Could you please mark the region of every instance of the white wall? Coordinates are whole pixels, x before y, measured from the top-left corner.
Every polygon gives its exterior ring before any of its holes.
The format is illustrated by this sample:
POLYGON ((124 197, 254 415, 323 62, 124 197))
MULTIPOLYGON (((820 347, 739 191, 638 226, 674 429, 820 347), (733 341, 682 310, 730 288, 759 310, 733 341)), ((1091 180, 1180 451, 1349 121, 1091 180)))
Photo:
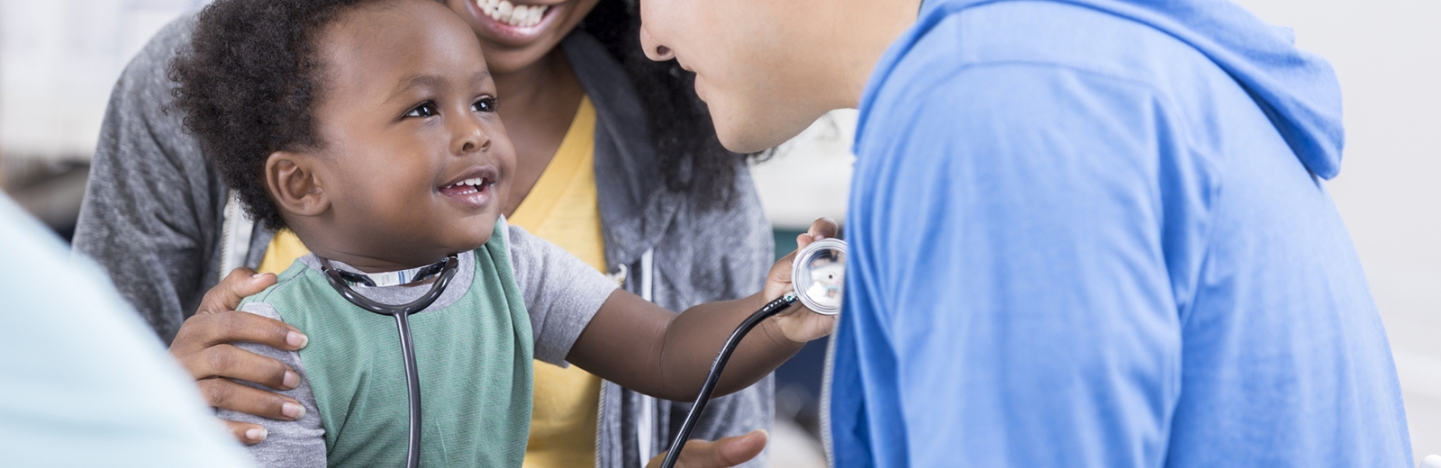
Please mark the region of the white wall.
POLYGON ((0 150, 9 156, 52 158, 87 158, 93 152, 110 90, 123 67, 156 30, 181 13, 202 3, 196 0, 0 0, 0 150))

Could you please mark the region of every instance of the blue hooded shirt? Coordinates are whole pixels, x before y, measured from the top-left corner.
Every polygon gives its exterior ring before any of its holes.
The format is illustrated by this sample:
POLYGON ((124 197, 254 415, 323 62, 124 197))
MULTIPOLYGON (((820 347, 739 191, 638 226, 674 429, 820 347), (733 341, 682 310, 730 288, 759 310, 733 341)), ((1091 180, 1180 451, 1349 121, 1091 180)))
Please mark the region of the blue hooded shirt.
POLYGON ((1327 62, 1296 50, 1289 35, 1225 1, 1179 0, 1150 2, 1107 0, 1027 1, 930 0, 917 21, 882 57, 862 97, 846 236, 852 245, 844 312, 837 330, 828 427, 836 466, 1299 467, 1409 467, 1412 461, 1401 395, 1387 339, 1352 243, 1323 182, 1338 173, 1343 141, 1339 85, 1327 62))

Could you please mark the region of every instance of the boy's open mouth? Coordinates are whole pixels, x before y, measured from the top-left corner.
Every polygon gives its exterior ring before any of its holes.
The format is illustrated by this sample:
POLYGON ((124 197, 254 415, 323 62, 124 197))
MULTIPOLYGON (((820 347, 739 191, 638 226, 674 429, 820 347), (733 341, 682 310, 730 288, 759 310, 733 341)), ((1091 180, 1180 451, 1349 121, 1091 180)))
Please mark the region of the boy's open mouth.
POLYGON ((480 207, 486 205, 491 199, 494 194, 493 188, 498 180, 498 175, 494 169, 488 168, 479 168, 468 172, 459 179, 438 188, 440 193, 465 206, 480 207))

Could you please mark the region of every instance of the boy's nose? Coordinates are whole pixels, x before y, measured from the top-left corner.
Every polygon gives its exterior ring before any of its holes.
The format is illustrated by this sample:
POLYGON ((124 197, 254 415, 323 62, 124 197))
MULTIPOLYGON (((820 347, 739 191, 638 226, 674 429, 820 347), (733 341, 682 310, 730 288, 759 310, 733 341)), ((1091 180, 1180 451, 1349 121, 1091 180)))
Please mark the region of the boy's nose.
POLYGON ((492 139, 487 131, 485 131, 480 122, 473 118, 471 119, 463 119, 462 128, 458 129, 458 138, 455 139, 456 147, 452 149, 455 154, 460 155, 466 154, 478 151, 488 151, 492 143, 492 139))

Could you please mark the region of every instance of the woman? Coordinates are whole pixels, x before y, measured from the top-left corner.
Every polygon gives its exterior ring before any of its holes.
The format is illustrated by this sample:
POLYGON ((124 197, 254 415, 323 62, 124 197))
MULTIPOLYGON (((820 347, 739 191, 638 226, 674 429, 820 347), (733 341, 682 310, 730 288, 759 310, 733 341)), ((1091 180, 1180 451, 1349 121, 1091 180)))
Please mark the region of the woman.
MULTIPOLYGON (((499 90, 500 111, 517 149, 517 176, 506 212, 510 221, 552 241, 622 281, 627 289, 675 311, 700 302, 731 299, 760 286, 771 259, 771 237, 740 154, 726 152, 717 142, 706 112, 694 95, 690 76, 673 63, 650 63, 639 51, 636 5, 618 0, 573 0, 551 5, 516 5, 505 2, 451 0, 445 3, 471 25, 482 43, 499 90)), ((233 309, 234 280, 201 299, 223 274, 241 266, 277 273, 306 251, 291 234, 268 232, 244 217, 174 113, 165 112, 172 85, 165 77, 165 65, 188 40, 192 21, 185 17, 161 31, 129 66, 114 90, 75 238, 76 249, 103 264, 128 300, 140 311, 197 379, 212 405, 278 419, 298 418, 298 406, 282 397, 218 378, 227 377, 283 388, 293 377, 283 366, 224 344, 233 341, 260 341, 278 326, 222 313, 184 320, 189 311, 233 309)), ((564 369, 537 363, 534 412, 526 466, 635 466, 664 449, 687 405, 658 401, 608 383, 575 368, 564 369)), ((714 439, 768 426, 772 416, 770 380, 713 403, 695 437, 714 439)), ((229 423, 239 439, 250 444, 264 439, 263 427, 229 423)))

